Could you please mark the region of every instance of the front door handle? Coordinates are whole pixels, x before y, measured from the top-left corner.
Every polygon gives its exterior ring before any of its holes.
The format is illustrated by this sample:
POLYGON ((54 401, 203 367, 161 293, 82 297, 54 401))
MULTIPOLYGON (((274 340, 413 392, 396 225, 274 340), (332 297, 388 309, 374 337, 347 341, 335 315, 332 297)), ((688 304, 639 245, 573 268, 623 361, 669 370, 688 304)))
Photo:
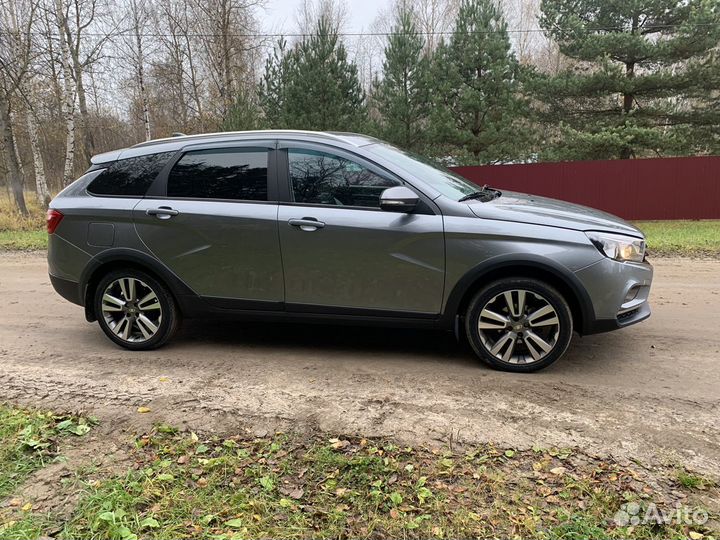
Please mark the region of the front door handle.
POLYGON ((300 228, 302 230, 307 232, 311 232, 324 227, 325 223, 320 221, 315 218, 310 218, 306 217, 301 219, 290 219, 288 222, 289 225, 300 228))
POLYGON ((150 208, 146 210, 146 214, 150 216, 155 216, 159 219, 168 219, 179 214, 179 211, 166 206, 162 206, 157 208, 150 208))

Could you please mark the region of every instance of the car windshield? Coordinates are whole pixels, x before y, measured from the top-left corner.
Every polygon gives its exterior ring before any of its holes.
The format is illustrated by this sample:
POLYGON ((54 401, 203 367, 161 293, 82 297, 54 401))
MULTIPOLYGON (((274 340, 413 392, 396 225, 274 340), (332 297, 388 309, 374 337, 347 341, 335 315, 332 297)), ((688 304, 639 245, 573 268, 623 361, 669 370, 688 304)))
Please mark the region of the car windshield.
POLYGON ((457 174, 452 172, 445 168, 437 165, 419 155, 407 152, 385 143, 375 143, 364 147, 370 152, 392 162, 431 186, 444 195, 456 201, 478 192, 480 187, 457 174))

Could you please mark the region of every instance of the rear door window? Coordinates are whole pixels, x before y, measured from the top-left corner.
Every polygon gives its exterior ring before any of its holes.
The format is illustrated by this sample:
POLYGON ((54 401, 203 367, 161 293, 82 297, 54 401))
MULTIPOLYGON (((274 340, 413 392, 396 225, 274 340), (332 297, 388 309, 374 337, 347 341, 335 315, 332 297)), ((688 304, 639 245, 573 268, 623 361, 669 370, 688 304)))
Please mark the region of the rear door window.
POLYGON ((175 152, 166 152, 155 154, 135 157, 116 161, 110 164, 107 169, 87 186, 87 191, 96 195, 138 197, 143 197, 152 183, 175 152))
POLYGON ((268 151, 264 149, 243 149, 212 149, 187 152, 173 167, 168 178, 167 196, 173 198, 198 198, 255 201, 268 201, 268 151))

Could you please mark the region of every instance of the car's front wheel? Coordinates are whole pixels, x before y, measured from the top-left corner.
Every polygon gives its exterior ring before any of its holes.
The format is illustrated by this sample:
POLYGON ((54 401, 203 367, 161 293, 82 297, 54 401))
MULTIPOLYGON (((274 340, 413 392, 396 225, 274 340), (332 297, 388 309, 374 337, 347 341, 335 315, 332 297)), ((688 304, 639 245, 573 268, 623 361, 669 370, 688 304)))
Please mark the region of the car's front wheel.
POLYGON ((179 323, 179 313, 173 297, 163 284, 147 273, 134 269, 124 269, 110 272, 99 281, 95 292, 94 305, 100 327, 109 338, 120 346, 133 350, 144 350, 159 347, 172 337, 179 323))
POLYGON ((523 372, 535 371, 548 366, 564 354, 571 340, 573 329, 573 321, 568 303, 556 289, 539 280, 527 278, 506 278, 491 283, 479 291, 470 302, 466 315, 465 324, 468 339, 477 356, 492 367, 508 371, 523 372))

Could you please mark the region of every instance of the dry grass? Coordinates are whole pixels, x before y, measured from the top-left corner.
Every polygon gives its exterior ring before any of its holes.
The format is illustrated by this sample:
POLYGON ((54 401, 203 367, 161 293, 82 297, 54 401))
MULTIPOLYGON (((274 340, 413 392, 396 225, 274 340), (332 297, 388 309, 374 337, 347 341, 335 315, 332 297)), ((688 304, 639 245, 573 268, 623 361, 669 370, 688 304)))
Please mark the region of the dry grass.
POLYGON ((0 231, 34 231, 43 230, 45 226, 45 217, 46 211, 38 203, 34 194, 29 192, 25 194, 26 203, 30 212, 29 216, 25 217, 18 212, 15 206, 6 193, 0 196, 0 231))

